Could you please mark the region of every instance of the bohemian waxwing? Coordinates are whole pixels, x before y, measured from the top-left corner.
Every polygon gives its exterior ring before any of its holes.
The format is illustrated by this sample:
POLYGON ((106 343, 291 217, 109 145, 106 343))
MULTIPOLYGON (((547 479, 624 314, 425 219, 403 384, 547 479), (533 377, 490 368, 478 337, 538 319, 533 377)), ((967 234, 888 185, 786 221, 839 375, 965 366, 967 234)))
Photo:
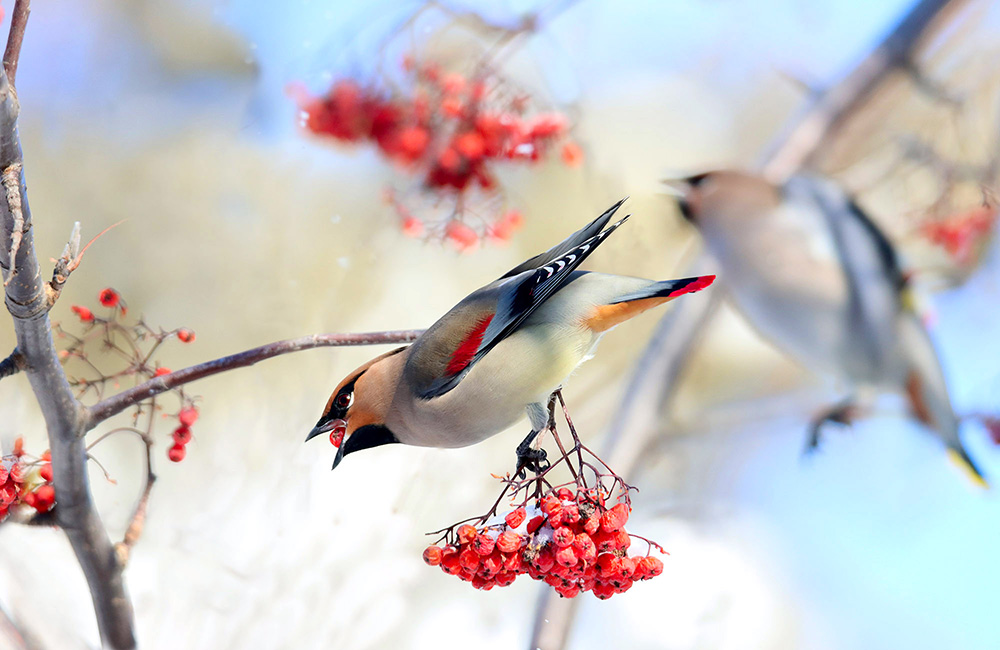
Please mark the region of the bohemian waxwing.
POLYGON ((332 467, 352 452, 390 443, 447 448, 469 446, 507 429, 527 414, 533 430, 518 449, 519 469, 527 463, 524 458, 543 459, 528 450, 532 438, 548 424, 547 399, 593 350, 604 332, 652 307, 711 285, 714 275, 661 282, 575 270, 586 257, 629 217, 605 228, 624 200, 550 250, 531 258, 465 298, 430 327, 414 343, 379 356, 349 374, 331 394, 322 415, 306 440, 333 430, 344 435, 332 467))
MULTIPOLYGON (((984 478, 963 447, 958 432, 958 420, 950 403, 944 377, 932 344, 912 305, 913 299, 893 246, 868 216, 834 182, 811 176, 795 176, 780 188, 755 175, 733 171, 720 171, 694 176, 675 184, 682 213, 701 233, 708 249, 726 274, 733 301, 760 334, 817 373, 832 375, 854 391, 896 392, 906 397, 914 415, 946 445, 951 456, 978 483, 985 486, 984 478)), ((824 413, 813 423, 808 448, 815 448, 823 422, 849 423, 854 410, 855 394, 824 413)))

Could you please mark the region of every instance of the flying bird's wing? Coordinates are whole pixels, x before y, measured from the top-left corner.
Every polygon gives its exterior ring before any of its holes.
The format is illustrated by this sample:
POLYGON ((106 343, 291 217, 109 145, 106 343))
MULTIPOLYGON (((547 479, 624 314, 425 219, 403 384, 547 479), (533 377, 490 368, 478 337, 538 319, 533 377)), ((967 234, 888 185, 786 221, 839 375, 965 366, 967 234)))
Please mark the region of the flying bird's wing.
MULTIPOLYGON (((474 365, 499 343, 513 332, 544 302, 571 279, 572 273, 589 254, 626 220, 628 215, 608 228, 595 234, 538 267, 524 270, 511 277, 505 277, 473 293, 445 315, 415 342, 404 371, 409 384, 421 399, 431 399, 449 392, 462 380, 474 365)), ((580 235, 576 232, 570 239, 580 235)))

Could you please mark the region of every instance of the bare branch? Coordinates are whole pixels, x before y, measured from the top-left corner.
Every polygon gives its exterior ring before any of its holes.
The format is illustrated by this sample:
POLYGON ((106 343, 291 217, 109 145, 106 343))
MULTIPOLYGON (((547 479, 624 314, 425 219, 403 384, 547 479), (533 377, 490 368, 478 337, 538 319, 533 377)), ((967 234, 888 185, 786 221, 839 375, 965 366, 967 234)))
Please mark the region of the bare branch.
POLYGON ((0 379, 17 373, 26 369, 26 363, 24 357, 15 349, 11 354, 0 362, 0 379))
POLYGON ((289 353, 321 347, 331 347, 406 343, 414 341, 423 330, 401 330, 369 333, 321 334, 279 341, 193 366, 151 379, 137 386, 102 401, 89 408, 87 412, 87 430, 91 429, 102 421, 143 400, 193 381, 238 368, 250 366, 267 359, 289 353))
POLYGON ((52 458, 53 478, 58 504, 54 510, 56 522, 67 535, 90 588, 102 640, 105 646, 116 648, 135 648, 133 612, 113 547, 92 501, 83 438, 86 413, 73 394, 56 354, 49 318, 47 296, 33 245, 32 223, 22 166, 22 153, 17 129, 19 105, 6 73, 7 68, 16 69, 28 3, 19 1, 15 9, 4 69, 0 71, 0 166, 5 190, 0 197, 0 268, 3 272, 5 303, 13 319, 18 351, 26 363, 26 374, 45 421, 52 458))
POLYGON ((9 83, 13 88, 15 80, 24 33, 30 12, 30 0, 16 0, 12 13, 10 31, 3 59, 3 66, 9 83))
POLYGON ((891 73, 899 69, 912 70, 911 62, 915 51, 925 38, 929 28, 934 22, 939 22, 945 10, 958 10, 967 0, 920 0, 880 44, 849 74, 810 103, 776 142, 762 164, 762 172, 773 182, 780 183, 801 168, 811 165, 824 149, 823 145, 836 135, 854 113, 874 92, 891 73))

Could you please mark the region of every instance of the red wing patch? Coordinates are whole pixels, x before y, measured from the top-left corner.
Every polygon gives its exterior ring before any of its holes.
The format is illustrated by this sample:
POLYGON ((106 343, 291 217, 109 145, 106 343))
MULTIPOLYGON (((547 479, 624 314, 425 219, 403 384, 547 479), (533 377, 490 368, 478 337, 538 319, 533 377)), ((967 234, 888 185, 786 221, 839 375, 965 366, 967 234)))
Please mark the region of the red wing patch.
POLYGON ((460 373, 468 366, 481 344, 485 332, 492 320, 493 313, 479 320, 463 341, 459 345, 453 353, 446 369, 446 375, 455 375, 460 373))

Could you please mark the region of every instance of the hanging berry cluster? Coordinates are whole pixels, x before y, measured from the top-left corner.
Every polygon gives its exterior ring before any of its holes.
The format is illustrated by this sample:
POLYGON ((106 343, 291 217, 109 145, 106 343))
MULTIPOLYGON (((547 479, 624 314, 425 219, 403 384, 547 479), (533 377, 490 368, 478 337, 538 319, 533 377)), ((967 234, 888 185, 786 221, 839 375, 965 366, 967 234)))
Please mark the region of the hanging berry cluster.
POLYGON ((4 520, 14 511, 20 507, 32 508, 39 513, 45 513, 52 509, 56 502, 54 488, 52 484, 53 475, 49 451, 44 452, 41 457, 33 459, 25 453, 23 439, 19 437, 15 441, 12 453, 0 457, 0 521, 4 520))
MULTIPOLYGON (((81 400, 90 397, 103 398, 109 389, 120 389, 123 382, 136 385, 152 378, 166 376, 172 371, 155 360, 162 346, 173 338, 187 345, 195 340, 195 333, 186 327, 169 330, 150 327, 142 318, 127 323, 128 310, 126 302, 119 292, 112 288, 105 288, 98 293, 98 303, 107 311, 96 313, 86 306, 72 305, 71 310, 84 327, 82 332, 71 332, 58 323, 53 325, 55 338, 65 346, 59 352, 60 359, 67 368, 69 382, 81 400), (111 369, 105 367, 111 364, 116 366, 111 369)), ((151 444, 155 415, 158 411, 164 417, 177 417, 178 425, 172 434, 172 443, 167 452, 169 460, 179 463, 186 455, 186 446, 192 440, 191 427, 199 415, 194 405, 195 399, 180 388, 171 391, 181 404, 175 416, 163 413, 162 398, 151 398, 138 403, 132 413, 132 426, 124 429, 140 435, 147 444, 151 444)))
POLYGON ((942 247, 960 267, 971 267, 982 254, 995 225, 998 214, 997 206, 983 205, 976 208, 924 223, 921 228, 924 235, 932 243, 942 247))
POLYGON ((423 553, 424 561, 483 590, 512 584, 520 574, 547 583, 562 597, 570 598, 589 591, 602 600, 629 590, 636 581, 649 579, 663 573, 663 562, 649 554, 652 548, 663 549, 646 539, 646 555, 635 557, 627 555, 633 538, 625 529, 630 509, 626 500, 607 507, 609 494, 602 488, 572 490, 565 487, 538 500, 532 505, 518 507, 500 519, 495 518, 479 527, 468 524, 458 526, 447 545, 431 545, 423 553))
POLYGON ((575 168, 583 163, 583 150, 569 138, 569 119, 560 112, 534 110, 530 94, 515 91, 506 79, 482 66, 470 77, 442 70, 437 64, 418 64, 408 56, 402 66, 409 93, 386 91, 348 79, 337 80, 324 96, 312 97, 298 85, 289 89, 300 105, 303 126, 311 133, 343 143, 370 143, 397 168, 419 179, 419 185, 410 191, 388 190, 385 197, 398 216, 403 231, 407 236, 449 241, 463 252, 476 248, 484 238, 497 242, 507 241, 524 221, 519 210, 503 209, 504 199, 495 170, 500 163, 534 165, 558 149, 564 164, 575 168), (430 208, 446 206, 443 219, 416 214, 413 205, 417 193, 429 198, 430 208))
MULTIPOLYGON (((650 554, 654 549, 662 553, 663 549, 653 541, 627 531, 625 527, 631 513, 630 486, 580 441, 560 391, 556 391, 549 405, 549 429, 561 455, 551 464, 538 463, 530 472, 523 465, 511 476, 496 477, 504 483, 503 491, 486 514, 459 522, 432 534, 440 536, 436 543, 425 549, 423 556, 425 562, 484 590, 512 584, 518 576, 525 575, 550 585, 560 596, 570 598, 589 591, 602 600, 629 590, 635 582, 656 577, 664 571, 662 562, 650 554), (556 429, 555 405, 558 399, 574 444, 567 451, 556 429), (634 539, 645 543, 645 555, 628 555, 634 539), (557 484, 552 483, 556 471, 568 473, 570 480, 557 484), (513 509, 503 515, 498 514, 498 507, 507 497, 513 509)), ((342 435, 330 439, 337 447, 342 441, 342 435)))

